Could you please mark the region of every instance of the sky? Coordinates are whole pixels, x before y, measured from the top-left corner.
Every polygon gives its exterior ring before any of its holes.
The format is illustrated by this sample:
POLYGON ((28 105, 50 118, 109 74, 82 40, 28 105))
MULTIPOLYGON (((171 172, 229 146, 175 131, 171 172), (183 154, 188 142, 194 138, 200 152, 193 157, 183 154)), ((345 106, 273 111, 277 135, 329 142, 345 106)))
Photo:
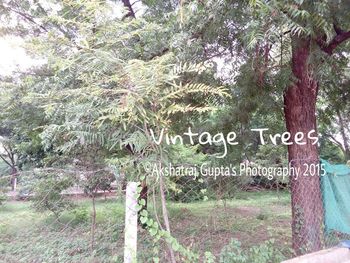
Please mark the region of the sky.
POLYGON ((25 51, 21 46, 23 42, 20 38, 16 37, 2 37, 0 40, 0 75, 9 75, 19 67, 22 69, 25 69, 33 65, 33 60, 27 55, 25 51))

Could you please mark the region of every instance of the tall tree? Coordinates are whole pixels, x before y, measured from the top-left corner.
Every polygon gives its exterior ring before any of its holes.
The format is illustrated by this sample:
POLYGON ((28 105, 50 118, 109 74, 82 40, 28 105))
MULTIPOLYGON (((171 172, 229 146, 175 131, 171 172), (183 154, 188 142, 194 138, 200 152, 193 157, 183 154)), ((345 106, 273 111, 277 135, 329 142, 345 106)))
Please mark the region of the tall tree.
MULTIPOLYGON (((284 108, 286 124, 287 129, 293 137, 299 132, 306 134, 312 130, 317 131, 316 112, 316 104, 320 83, 314 71, 322 61, 316 63, 312 61, 312 50, 318 45, 320 49, 328 55, 332 55, 333 51, 341 44, 350 38, 350 31, 343 31, 340 27, 348 29, 349 27, 348 22, 344 25, 339 25, 335 19, 333 22, 334 32, 334 36, 327 41, 327 35, 328 31, 314 32, 316 34, 305 34, 295 35, 291 36, 292 54, 291 65, 293 75, 295 79, 294 83, 288 87, 284 96, 284 108)), ((313 144, 310 140, 306 140, 304 145, 292 144, 288 146, 289 160, 292 166, 302 172, 306 172, 307 176, 302 176, 295 180, 291 178, 293 229, 293 246, 297 253, 303 253, 304 249, 312 251, 319 250, 322 246, 322 237, 323 211, 319 174, 314 175, 310 174, 310 170, 305 170, 312 165, 317 166, 319 162, 319 157, 317 144, 313 144)), ((315 12, 316 4, 309 4, 305 2, 296 6, 297 12, 306 11, 315 13, 310 13, 311 17, 319 14, 315 12)), ((345 7, 345 1, 341 1, 338 5, 333 7, 338 8, 335 11, 345 7)), ((331 12, 333 2, 328 3, 331 12)))
MULTIPOLYGON (((349 52, 350 26, 350 10, 348 1, 333 1, 327 0, 313 1, 293 0, 285 1, 275 0, 271 1, 253 0, 251 1, 218 1, 214 3, 210 1, 201 1, 182 4, 178 11, 184 28, 192 33, 190 37, 196 48, 202 51, 203 59, 218 57, 232 63, 238 70, 234 76, 233 83, 233 93, 240 91, 240 95, 245 94, 249 95, 242 100, 246 109, 253 110, 257 107, 267 107, 263 98, 269 97, 272 103, 277 93, 283 100, 283 105, 286 128, 293 138, 300 132, 307 134, 314 129, 313 135, 317 136, 317 122, 316 109, 319 91, 323 86, 326 79, 331 77, 328 68, 336 65, 340 57, 334 55, 335 51, 349 52)), ((322 236, 323 213, 319 178, 318 173, 313 176, 302 176, 295 180, 291 178, 293 229, 293 246, 298 254, 320 249, 323 243, 322 236)), ((319 162, 318 146, 312 139, 305 139, 302 145, 295 143, 288 145, 289 160, 292 167, 303 173, 308 166, 317 166, 319 162)), ((342 92, 334 91, 336 95, 341 96, 342 92)))

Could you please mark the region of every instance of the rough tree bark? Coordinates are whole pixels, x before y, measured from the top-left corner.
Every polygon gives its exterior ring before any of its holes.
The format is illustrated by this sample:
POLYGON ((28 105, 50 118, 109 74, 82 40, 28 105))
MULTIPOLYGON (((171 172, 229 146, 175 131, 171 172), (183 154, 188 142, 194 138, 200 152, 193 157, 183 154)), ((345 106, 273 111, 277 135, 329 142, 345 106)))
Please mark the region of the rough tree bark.
MULTIPOLYGON (((293 247, 298 255, 306 252, 319 250, 322 245, 322 224, 323 212, 320 185, 320 179, 317 172, 314 176, 301 176, 309 165, 318 165, 319 159, 317 145, 313 145, 311 140, 305 139, 306 145, 293 144, 288 146, 288 152, 290 165, 294 168, 300 171, 298 178, 291 176, 292 206, 292 217, 293 247)), ((313 75, 312 69, 309 63, 311 39, 304 38, 293 37, 292 41, 293 45, 292 50, 292 70, 296 80, 294 84, 288 88, 284 96, 284 109, 287 129, 292 135, 292 139, 297 132, 302 132, 307 135, 312 129, 317 132, 316 121, 316 102, 318 90, 318 84, 313 75)))
MULTIPOLYGON (((325 42, 326 36, 322 35, 315 38, 292 36, 292 71, 296 80, 286 91, 284 97, 284 110, 287 129, 293 136, 298 132, 307 133, 314 129, 317 133, 316 116, 316 105, 318 89, 318 83, 313 74, 313 69, 310 61, 310 53, 311 47, 317 44, 322 51, 331 56, 335 49, 341 44, 350 38, 350 31, 341 30, 338 25, 334 24, 334 29, 336 34, 330 42, 325 42)), ((322 246, 323 232, 323 210, 320 186, 319 171, 313 176, 299 176, 297 180, 291 176, 292 206, 292 225, 293 247, 297 254, 301 254, 306 252, 319 250, 322 246)), ((316 166, 319 162, 319 158, 317 145, 313 145, 309 139, 305 139, 306 145, 293 144, 288 146, 288 150, 289 160, 292 167, 300 170, 299 175, 304 173, 306 169, 312 165, 316 166)))

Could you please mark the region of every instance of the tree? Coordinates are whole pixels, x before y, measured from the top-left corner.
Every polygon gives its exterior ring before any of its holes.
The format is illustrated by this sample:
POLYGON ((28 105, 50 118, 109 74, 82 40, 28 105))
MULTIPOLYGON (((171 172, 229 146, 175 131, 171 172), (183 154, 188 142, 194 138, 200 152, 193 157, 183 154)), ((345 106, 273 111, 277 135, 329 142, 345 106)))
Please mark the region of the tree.
MULTIPOLYGON (((312 50, 316 45, 328 55, 332 55, 333 51, 343 42, 350 38, 350 32, 341 31, 340 26, 348 26, 348 24, 343 25, 339 25, 337 21, 333 21, 335 35, 331 39, 327 41, 327 34, 329 31, 324 30, 313 35, 312 33, 306 34, 295 35, 291 37, 292 53, 291 64, 293 75, 296 79, 293 85, 289 86, 284 96, 284 107, 287 130, 294 136, 299 132, 307 133, 312 130, 317 131, 316 114, 316 105, 318 92, 320 83, 314 71, 317 64, 311 62, 312 58, 312 50)), ((312 176, 310 175, 296 180, 291 180, 293 224, 293 246, 297 253, 303 253, 305 248, 310 251, 314 251, 319 250, 322 246, 322 239, 323 209, 321 197, 321 192, 319 176, 312 176)), ((312 165, 318 165, 319 159, 317 145, 308 140, 306 146, 294 144, 288 146, 289 160, 293 167, 306 171, 305 164, 312 165)), ((310 16, 318 14, 313 10, 316 6, 305 3, 296 7, 297 11, 306 10, 311 9, 310 16)), ((337 6, 337 10, 344 8, 345 0, 337 6)), ((330 1, 328 4, 333 5, 330 1)))
MULTIPOLYGON (((349 43, 345 42, 350 38, 349 9, 349 1, 277 1, 218 1, 214 4, 204 1, 193 2, 181 5, 180 11, 183 16, 183 28, 192 33, 190 37, 194 43, 199 42, 202 47, 202 59, 219 57, 236 62, 233 67, 238 67, 239 73, 235 75, 234 91, 241 91, 249 96, 242 101, 251 112, 257 108, 270 106, 270 103, 266 104, 263 98, 270 97, 274 98, 277 92, 283 100, 283 105, 286 129, 293 137, 299 132, 307 133, 314 130, 317 135, 316 108, 319 90, 330 77, 328 68, 339 62, 339 56, 334 56, 335 52, 340 50, 347 51, 349 43)), ((291 179, 293 226, 293 247, 298 254, 308 251, 314 251, 320 249, 322 245, 322 205, 319 176, 306 176, 295 180, 291 179)), ((317 165, 319 161, 318 146, 307 139, 305 145, 292 144, 288 146, 288 157, 292 167, 305 171, 306 165, 317 165)))
POLYGON ((115 176, 109 172, 104 170, 91 171, 82 172, 80 176, 79 185, 81 185, 84 190, 84 193, 88 195, 92 199, 91 230, 91 250, 93 251, 95 244, 96 217, 96 198, 98 194, 98 191, 103 190, 108 188, 115 179, 115 176))
MULTIPOLYGON (((332 1, 321 1, 323 5, 314 2, 294 1, 285 2, 273 1, 266 3, 262 1, 254 1, 253 5, 263 19, 263 26, 272 25, 286 29, 279 32, 281 38, 286 34, 290 34, 291 58, 291 68, 293 81, 286 89, 284 96, 284 110, 286 127, 293 137, 299 132, 307 133, 313 130, 317 132, 316 111, 316 106, 319 89, 322 84, 318 71, 322 69, 325 60, 328 60, 327 56, 331 56, 337 47, 350 38, 349 23, 345 18, 350 13, 346 9, 349 4, 345 1, 340 1, 336 3, 332 1)), ((302 176, 297 180, 291 179, 293 227, 293 247, 298 254, 308 251, 319 250, 322 246, 322 233, 323 213, 319 175, 314 176, 302 176)), ((309 140, 305 140, 305 145, 292 144, 288 146, 289 162, 295 168, 307 173, 305 164, 318 166, 319 161, 318 146, 309 140)), ((270 45, 275 44, 268 41, 268 37, 272 37, 274 33, 261 29, 264 34, 258 41, 264 41, 270 50, 270 45)))
MULTIPOLYGON (((14 15, 21 24, 30 25, 40 31, 39 37, 31 38, 33 32, 29 32, 28 49, 38 57, 49 57, 46 66, 50 74, 45 75, 39 74, 35 86, 44 89, 39 92, 35 90, 24 98, 28 101, 37 102, 44 111, 48 121, 41 126, 40 140, 45 150, 51 150, 52 155, 71 160, 74 156, 83 157, 86 152, 95 155, 97 161, 91 161, 92 165, 100 165, 117 164, 121 175, 125 174, 129 180, 138 180, 143 181, 147 179, 145 166, 151 161, 162 167, 168 163, 171 149, 156 145, 149 135, 149 128, 159 132, 160 127, 166 128, 169 133, 174 133, 174 128, 185 112, 190 116, 203 116, 207 113, 215 111, 219 103, 229 96, 226 89, 220 86, 212 86, 207 80, 197 77, 213 70, 208 64, 181 63, 175 55, 163 48, 162 44, 168 40, 172 29, 144 18, 132 19, 135 15, 128 1, 123 1, 127 8, 125 15, 116 17, 110 2, 92 1, 71 1, 58 1, 57 10, 52 10, 50 6, 44 9, 39 2, 35 2, 36 12, 26 10, 25 5, 29 2, 10 2, 4 5, 4 9, 14 15)), ((150 178, 161 194, 163 218, 166 231, 170 234, 170 227, 167 214, 165 194, 167 181, 161 177, 150 178)), ((93 192, 97 187, 92 187, 88 192, 93 192)), ((173 254, 170 244, 168 249, 173 254)))

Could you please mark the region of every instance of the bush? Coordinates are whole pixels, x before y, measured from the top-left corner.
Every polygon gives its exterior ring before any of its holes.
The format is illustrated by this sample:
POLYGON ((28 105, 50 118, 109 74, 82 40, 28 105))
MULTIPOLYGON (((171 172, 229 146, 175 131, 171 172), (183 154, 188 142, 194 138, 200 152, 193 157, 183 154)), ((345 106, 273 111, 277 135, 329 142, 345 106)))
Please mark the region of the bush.
POLYGON ((193 177, 186 176, 183 176, 179 177, 171 178, 173 185, 174 186, 169 188, 169 195, 170 195, 169 199, 173 201, 178 201, 186 203, 201 200, 203 199, 203 195, 200 191, 205 188, 205 184, 193 179, 193 177))
POLYGON ((7 200, 7 196, 5 195, 7 188, 9 185, 9 177, 7 176, 1 176, 0 174, 0 205, 5 201, 7 200))
POLYGON ((73 210, 74 218, 74 222, 78 224, 83 223, 87 221, 88 221, 89 217, 89 213, 86 207, 78 207, 73 210))
POLYGON ((49 175, 41 175, 38 180, 33 186, 33 191, 34 195, 33 199, 34 205, 33 205, 36 210, 41 212, 44 211, 49 211, 53 213, 57 218, 64 211, 72 208, 73 204, 62 195, 62 191, 66 190, 73 185, 73 179, 63 176, 52 175, 48 174, 49 175))
POLYGON ((7 197, 1 193, 0 194, 0 205, 4 204, 2 203, 5 202, 7 199, 7 197))
POLYGON ((284 260, 285 258, 278 248, 277 249, 274 243, 274 240, 270 240, 260 245, 254 246, 249 249, 242 249, 241 244, 238 240, 232 239, 230 243, 223 248, 220 254, 220 263, 278 263, 284 260))

